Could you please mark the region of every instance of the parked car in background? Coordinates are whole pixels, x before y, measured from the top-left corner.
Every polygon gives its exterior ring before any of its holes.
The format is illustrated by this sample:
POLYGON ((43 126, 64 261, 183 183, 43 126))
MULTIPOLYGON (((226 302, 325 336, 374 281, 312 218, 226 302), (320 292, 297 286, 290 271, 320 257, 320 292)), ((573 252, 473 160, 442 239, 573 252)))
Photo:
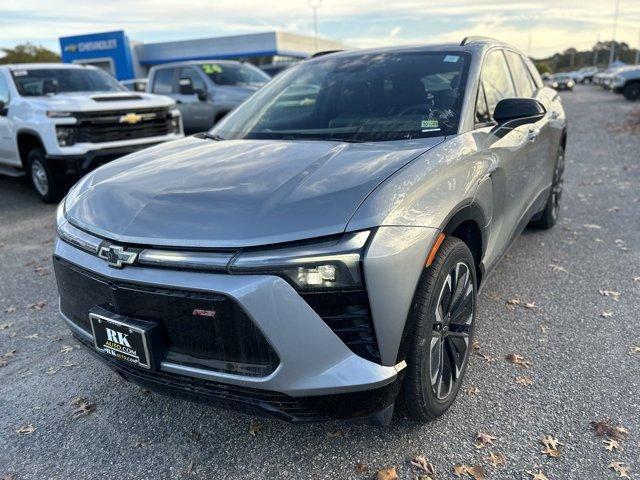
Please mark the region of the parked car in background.
POLYGON ((0 66, 0 173, 15 176, 28 175, 38 196, 45 202, 58 202, 68 187, 84 173, 117 157, 163 142, 183 137, 180 115, 172 99, 151 94, 130 92, 105 72, 95 67, 66 64, 21 64, 0 66))
POLYGON ((144 79, 136 79, 124 80, 120 82, 127 90, 139 92, 146 92, 147 80, 145 77, 144 79))
POLYGON ((576 83, 591 83, 595 74, 600 70, 596 67, 593 66, 589 67, 584 67, 575 72, 571 72, 571 76, 576 83))
POLYGON ((556 90, 567 90, 572 91, 575 86, 575 82, 570 74, 566 73, 558 73, 551 76, 545 83, 548 86, 556 90))
POLYGON ((149 73, 147 92, 169 96, 174 99, 182 115, 185 132, 190 133, 206 131, 271 79, 269 76, 251 64, 234 61, 212 61, 194 61, 166 64, 152 67, 149 73))
POLYGON ((276 63, 261 65, 257 67, 271 77, 275 77, 275 76, 289 68, 295 64, 295 62, 280 62, 276 63))
POLYGON ((611 86, 612 91, 619 94, 623 94, 626 99, 633 101, 640 99, 640 67, 636 66, 635 68, 630 67, 616 71, 612 79, 611 86))
POLYGON ((566 119, 559 95, 543 85, 533 63, 515 47, 489 39, 468 38, 457 44, 385 48, 329 54, 301 62, 270 82, 207 133, 150 149, 96 170, 76 185, 58 209, 54 263, 62 316, 79 342, 126 379, 166 394, 302 422, 358 417, 389 424, 396 402, 402 399, 411 418, 422 423, 442 415, 457 397, 472 353, 479 289, 526 224, 551 229, 558 219, 563 184, 566 119))

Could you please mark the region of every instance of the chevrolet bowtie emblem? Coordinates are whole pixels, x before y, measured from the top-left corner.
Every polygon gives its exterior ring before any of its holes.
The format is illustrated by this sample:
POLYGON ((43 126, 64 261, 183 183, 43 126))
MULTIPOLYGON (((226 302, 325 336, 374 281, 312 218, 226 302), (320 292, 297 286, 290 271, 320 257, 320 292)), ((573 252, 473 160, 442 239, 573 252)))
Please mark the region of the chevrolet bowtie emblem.
POLYGON ((115 268, 122 268, 126 265, 131 265, 136 261, 138 253, 136 252, 126 252, 123 247, 111 245, 109 246, 102 246, 99 250, 98 256, 103 259, 106 260, 109 266, 115 268))
POLYGON ((142 115, 134 113, 128 113, 128 114, 121 116, 119 120, 120 123, 135 124, 139 122, 143 119, 142 115))

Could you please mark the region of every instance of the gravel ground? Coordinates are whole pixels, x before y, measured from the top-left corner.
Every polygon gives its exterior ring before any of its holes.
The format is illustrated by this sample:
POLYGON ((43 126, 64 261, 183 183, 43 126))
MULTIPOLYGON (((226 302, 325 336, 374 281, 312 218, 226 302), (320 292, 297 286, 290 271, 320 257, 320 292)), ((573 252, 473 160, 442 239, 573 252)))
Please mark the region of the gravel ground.
POLYGON ((0 475, 10 475, 16 480, 30 478, 224 478, 299 479, 372 478, 380 468, 395 467, 401 480, 415 478, 420 472, 409 463, 412 456, 423 455, 435 465, 437 479, 453 478, 453 464, 482 465, 489 479, 531 479, 526 472, 542 470, 549 479, 614 479, 618 475, 607 466, 617 460, 629 465, 631 478, 640 478, 640 353, 632 353, 632 346, 640 346, 640 281, 633 278, 640 276, 640 126, 628 128, 632 114, 640 123, 640 107, 594 87, 582 86, 563 96, 570 123, 562 222, 549 232, 525 231, 488 281, 479 305, 477 333, 481 353, 496 359, 490 363, 474 354, 464 387, 478 387, 476 396, 462 393, 452 409, 442 418, 427 425, 417 425, 398 417, 390 428, 341 423, 292 425, 273 419, 259 419, 149 394, 123 381, 76 345, 56 312, 57 294, 50 264, 54 208, 39 203, 25 182, 0 177, 0 352, 6 365, 0 367, 0 475), (590 427, 590 421, 607 418, 631 431, 618 450, 609 453, 590 427), (550 434, 563 443, 559 459, 541 454, 540 438, 550 434), (71 401, 79 395, 96 404, 94 413, 74 420, 71 401), (480 431, 496 436, 495 445, 479 449, 474 447, 474 436, 480 431), (507 363, 504 356, 516 352, 534 364, 528 369, 507 363), (506 465, 494 469, 486 459, 491 451, 505 454, 506 465), (506 306, 509 299, 535 303, 536 309, 506 306), (518 376, 530 376, 534 384, 526 387, 515 382, 518 376), (619 292, 619 302, 599 293, 599 289, 619 292), (254 436, 249 434, 250 425, 258 420, 262 429, 254 436), (15 430, 30 424, 36 429, 28 435, 15 430), (356 472, 356 461, 365 465, 365 473, 356 472))

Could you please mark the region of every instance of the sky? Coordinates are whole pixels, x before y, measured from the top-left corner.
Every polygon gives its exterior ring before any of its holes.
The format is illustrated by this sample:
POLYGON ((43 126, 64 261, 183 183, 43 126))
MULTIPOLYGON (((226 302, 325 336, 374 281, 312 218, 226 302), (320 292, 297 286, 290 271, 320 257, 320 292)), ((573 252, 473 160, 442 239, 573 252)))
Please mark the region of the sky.
MULTIPOLYGON (((439 1, 411 0, 273 0, 269 1, 247 0, 190 0, 181 2, 164 0, 112 0, 96 2, 89 0, 0 0, 0 49, 29 41, 59 52, 58 37, 124 29, 130 39, 145 42, 157 42, 279 30, 313 35, 313 18, 310 3, 318 4, 318 36, 339 40, 353 48, 422 43, 458 42, 467 35, 486 35, 511 43, 532 56, 540 58, 572 46, 582 50, 590 49, 598 39, 607 40, 613 38, 613 19, 616 0, 461 0, 439 1)), ((637 48, 640 40, 640 0, 619 0, 619 17, 616 38, 637 48)))

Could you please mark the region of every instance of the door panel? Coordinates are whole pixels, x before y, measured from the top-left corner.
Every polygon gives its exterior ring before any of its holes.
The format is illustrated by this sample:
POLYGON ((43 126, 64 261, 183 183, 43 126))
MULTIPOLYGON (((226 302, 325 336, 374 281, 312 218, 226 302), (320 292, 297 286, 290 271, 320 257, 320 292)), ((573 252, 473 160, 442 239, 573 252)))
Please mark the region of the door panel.
MULTIPOLYGON (((20 163, 17 158, 16 146, 13 137, 13 129, 8 114, 0 115, 0 162, 20 165, 20 163)), ((9 93, 7 83, 0 71, 0 100, 4 105, 5 111, 8 109, 10 101, 9 93)))
MULTIPOLYGON (((209 130, 213 125, 213 108, 208 99, 203 101, 199 99, 197 94, 185 95, 178 93, 177 98, 181 103, 181 110, 183 112, 183 122, 186 133, 194 133, 209 130)), ((193 67, 184 67, 179 70, 178 79, 187 78, 191 79, 194 90, 207 92, 207 84, 200 74, 193 67)))

